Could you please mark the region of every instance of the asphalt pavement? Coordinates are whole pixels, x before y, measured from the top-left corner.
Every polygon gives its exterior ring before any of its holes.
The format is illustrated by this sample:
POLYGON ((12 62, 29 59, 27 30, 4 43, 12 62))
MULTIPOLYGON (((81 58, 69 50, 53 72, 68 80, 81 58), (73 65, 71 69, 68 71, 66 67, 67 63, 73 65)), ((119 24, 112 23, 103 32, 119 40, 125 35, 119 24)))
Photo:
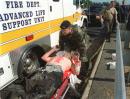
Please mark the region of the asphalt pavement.
POLYGON ((100 62, 98 66, 97 73, 96 71, 95 77, 89 79, 93 80, 92 86, 89 93, 88 99, 114 99, 114 91, 115 75, 115 69, 110 69, 106 64, 109 62, 113 62, 112 57, 112 53, 115 53, 115 47, 116 47, 115 43, 116 41, 115 34, 112 34, 111 36, 111 40, 110 42, 106 42, 103 50, 102 56, 100 62))

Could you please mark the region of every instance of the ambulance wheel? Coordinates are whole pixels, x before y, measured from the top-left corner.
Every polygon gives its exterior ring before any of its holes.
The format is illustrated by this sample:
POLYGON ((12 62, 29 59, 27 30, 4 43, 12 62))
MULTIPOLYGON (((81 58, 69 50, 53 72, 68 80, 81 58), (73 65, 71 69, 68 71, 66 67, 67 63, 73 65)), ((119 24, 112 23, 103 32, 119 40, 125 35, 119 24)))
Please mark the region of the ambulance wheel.
POLYGON ((31 46, 29 49, 25 50, 21 56, 20 60, 19 61, 17 71, 19 78, 17 82, 15 83, 20 83, 25 80, 25 77, 29 77, 35 73, 39 67, 43 67, 44 69, 46 62, 45 62, 41 59, 42 55, 46 52, 45 51, 41 46, 31 46))
POLYGON ((38 58, 36 54, 30 50, 31 51, 29 51, 23 55, 21 62, 22 61, 24 71, 28 74, 30 74, 34 72, 34 70, 35 72, 38 66, 39 68, 39 65, 38 58))

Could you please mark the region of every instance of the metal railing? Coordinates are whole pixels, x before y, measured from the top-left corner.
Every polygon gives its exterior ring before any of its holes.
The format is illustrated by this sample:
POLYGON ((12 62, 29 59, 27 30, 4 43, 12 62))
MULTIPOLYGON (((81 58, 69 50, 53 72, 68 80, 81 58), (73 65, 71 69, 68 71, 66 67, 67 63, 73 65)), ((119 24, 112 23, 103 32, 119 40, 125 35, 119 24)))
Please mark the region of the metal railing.
POLYGON ((125 86, 124 71, 124 66, 123 62, 122 49, 121 43, 120 30, 119 23, 117 27, 116 40, 116 62, 115 77, 115 99, 126 99, 126 91, 125 86))

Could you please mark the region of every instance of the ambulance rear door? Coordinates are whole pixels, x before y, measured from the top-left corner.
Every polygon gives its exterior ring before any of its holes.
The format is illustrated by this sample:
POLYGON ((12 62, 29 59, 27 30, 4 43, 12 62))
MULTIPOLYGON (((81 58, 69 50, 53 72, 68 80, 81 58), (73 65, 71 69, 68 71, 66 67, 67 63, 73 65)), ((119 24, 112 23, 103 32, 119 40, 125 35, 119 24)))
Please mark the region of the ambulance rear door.
POLYGON ((63 0, 49 0, 49 14, 50 18, 49 16, 50 20, 50 26, 52 35, 51 33, 50 37, 51 41, 51 46, 53 46, 57 44, 58 44, 59 34, 60 27, 59 29, 59 27, 61 23, 63 20, 63 0))
POLYGON ((74 15, 76 11, 75 1, 74 3, 74 1, 76 0, 63 0, 63 4, 64 14, 63 12, 64 16, 64 19, 66 19, 72 22, 74 21, 74 15))

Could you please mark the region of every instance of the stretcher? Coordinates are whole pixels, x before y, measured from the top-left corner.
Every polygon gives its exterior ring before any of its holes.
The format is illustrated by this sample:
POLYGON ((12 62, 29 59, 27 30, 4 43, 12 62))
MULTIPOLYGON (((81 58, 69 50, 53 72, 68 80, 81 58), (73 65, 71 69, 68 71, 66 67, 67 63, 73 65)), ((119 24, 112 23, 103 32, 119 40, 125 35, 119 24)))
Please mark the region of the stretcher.
POLYGON ((80 94, 76 91, 75 87, 75 83, 78 83, 82 82, 78 79, 76 75, 72 74, 71 70, 67 71, 66 71, 63 76, 63 80, 62 78, 63 81, 60 87, 59 87, 51 98, 52 99, 64 99, 64 98, 66 94, 69 89, 69 88, 73 88, 75 92, 75 93, 80 94))

